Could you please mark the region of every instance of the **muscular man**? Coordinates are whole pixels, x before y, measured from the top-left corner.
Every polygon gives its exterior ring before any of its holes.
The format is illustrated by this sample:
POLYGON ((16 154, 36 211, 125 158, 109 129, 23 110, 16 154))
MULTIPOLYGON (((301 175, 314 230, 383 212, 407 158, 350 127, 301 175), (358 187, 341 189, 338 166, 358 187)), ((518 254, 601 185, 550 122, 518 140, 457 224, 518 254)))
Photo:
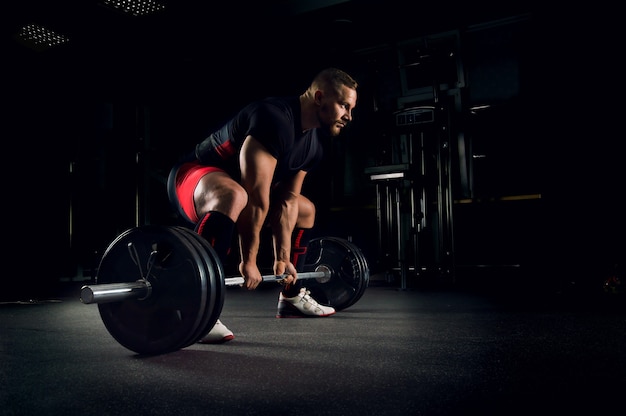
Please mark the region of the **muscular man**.
MULTIPOLYGON (((300 96, 286 97, 270 97, 247 105, 223 126, 195 146, 194 151, 177 163, 170 173, 170 182, 175 183, 175 192, 170 191, 170 198, 182 216, 195 225, 195 230, 209 241, 219 257, 224 263, 230 249, 233 233, 236 229, 239 235, 240 258, 239 271, 244 279, 244 287, 250 290, 256 289, 263 279, 257 263, 262 229, 266 223, 271 227, 274 257, 273 271, 276 275, 289 274, 279 296, 277 317, 325 317, 335 313, 334 308, 322 305, 315 301, 297 279, 297 271, 302 267, 310 233, 315 221, 315 205, 301 193, 303 182, 308 172, 317 165, 322 157, 321 136, 338 136, 351 120, 357 99, 357 82, 344 71, 329 67, 317 74, 308 88, 300 96)), ((203 343, 225 342, 234 338, 233 334, 219 319, 213 329, 199 341, 203 343)))

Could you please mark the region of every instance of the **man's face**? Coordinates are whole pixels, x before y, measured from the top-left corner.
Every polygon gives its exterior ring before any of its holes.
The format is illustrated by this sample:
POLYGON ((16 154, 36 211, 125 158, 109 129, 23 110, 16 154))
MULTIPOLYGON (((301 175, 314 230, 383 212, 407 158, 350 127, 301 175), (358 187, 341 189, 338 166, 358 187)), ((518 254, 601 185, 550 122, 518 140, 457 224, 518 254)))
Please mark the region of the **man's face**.
POLYGON ((332 136, 338 136, 341 132, 352 120, 352 112, 356 105, 357 97, 357 92, 345 86, 336 94, 328 94, 322 95, 320 102, 319 117, 321 126, 332 136))

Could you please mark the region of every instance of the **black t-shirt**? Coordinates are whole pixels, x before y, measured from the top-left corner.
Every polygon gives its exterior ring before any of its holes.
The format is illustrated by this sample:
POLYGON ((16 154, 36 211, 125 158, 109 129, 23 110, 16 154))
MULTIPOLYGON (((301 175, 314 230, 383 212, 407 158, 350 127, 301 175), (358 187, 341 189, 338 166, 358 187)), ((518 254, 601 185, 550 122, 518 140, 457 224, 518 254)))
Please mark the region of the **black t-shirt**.
POLYGON ((222 168, 232 176, 236 178, 240 178, 239 153, 245 139, 249 135, 255 137, 277 161, 277 165, 274 176, 274 183, 294 175, 300 170, 309 171, 320 162, 323 152, 317 129, 312 129, 302 133, 301 128, 301 109, 298 97, 272 97, 251 103, 242 109, 222 127, 198 144, 195 149, 195 157, 203 164, 222 168))

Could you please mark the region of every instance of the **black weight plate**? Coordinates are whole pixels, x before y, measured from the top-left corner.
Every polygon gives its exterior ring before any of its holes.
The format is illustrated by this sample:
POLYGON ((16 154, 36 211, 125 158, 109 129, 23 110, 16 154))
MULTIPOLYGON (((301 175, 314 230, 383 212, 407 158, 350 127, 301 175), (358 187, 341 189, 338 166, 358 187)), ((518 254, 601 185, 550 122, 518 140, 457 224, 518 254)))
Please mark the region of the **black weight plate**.
POLYGON ((216 292, 216 299, 212 314, 213 319, 209 320, 206 326, 201 332, 200 337, 202 337, 212 329, 215 323, 220 316, 222 311, 226 293, 226 287, 225 283, 226 275, 222 263, 217 254, 207 240, 197 234, 195 234, 200 243, 204 246, 207 254, 207 262, 212 259, 212 268, 216 275, 215 277, 216 281, 214 288, 216 292))
POLYGON ((354 277, 361 280, 361 284, 355 295, 351 300, 350 304, 345 307, 351 306, 359 300, 362 296, 367 288, 369 284, 370 272, 368 263, 365 257, 359 248, 353 243, 347 240, 336 237, 326 237, 326 238, 335 240, 347 246, 351 252, 359 262, 360 266, 359 271, 359 275, 354 277))
POLYGON ((320 266, 325 266, 329 268, 332 274, 330 279, 309 279, 303 280, 303 285, 311 292, 311 296, 319 302, 333 307, 338 311, 346 308, 354 303, 363 293, 363 287, 366 283, 364 276, 369 275, 369 271, 365 273, 361 259, 355 252, 353 247, 344 240, 333 238, 317 238, 310 241, 307 251, 307 255, 303 272, 315 271, 320 266))
POLYGON ((226 275, 221 260, 206 239, 199 236, 200 241, 205 247, 206 251, 213 263, 216 274, 216 283, 215 287, 216 291, 216 300, 213 311, 213 317, 216 318, 209 321, 200 336, 204 335, 210 331, 221 314, 226 294, 226 287, 225 283, 226 275))
POLYGON ((362 296, 367 288, 369 284, 370 275, 370 271, 368 262, 365 256, 362 252, 359 247, 352 242, 338 237, 324 237, 327 239, 332 239, 340 241, 343 244, 349 247, 353 253, 360 263, 361 276, 362 284, 359 291, 355 295, 352 300, 350 305, 345 306, 347 307, 350 306, 357 302, 362 296))
POLYGON ((208 297, 212 298, 212 302, 205 312, 205 317, 194 337, 189 342, 190 345, 196 342, 207 333, 215 324, 221 313, 223 306, 225 294, 225 273, 222 264, 214 250, 207 240, 194 231, 184 227, 175 227, 180 233, 188 237, 193 244, 197 246, 202 258, 206 265, 207 275, 209 279, 209 283, 207 286, 209 289, 208 297))
POLYGON ((181 348, 186 347, 196 342, 198 338, 202 335, 202 332, 212 318, 213 320, 213 311, 215 303, 215 291, 213 287, 215 283, 215 275, 211 259, 207 255, 206 249, 198 242, 197 234, 183 227, 174 226, 169 228, 174 232, 179 234, 180 238, 188 241, 195 250, 195 254, 199 257, 199 267, 201 267, 207 279, 207 285, 206 302, 203 314, 195 331, 189 334, 189 338, 184 343, 181 348))
POLYGON ((100 262, 96 279, 98 284, 129 282, 139 280, 141 276, 140 266, 152 289, 151 294, 145 299, 131 299, 117 302, 97 304, 104 326, 118 342, 129 350, 142 354, 159 354, 181 349, 197 330, 203 318, 206 305, 207 279, 203 264, 195 248, 185 239, 168 227, 160 226, 142 226, 125 231, 109 245, 100 262), (157 251, 150 272, 147 274, 150 255, 153 251, 157 251), (138 259, 131 255, 129 244, 133 246, 136 251, 138 259))
POLYGON ((365 256, 359 248, 354 243, 343 240, 347 243, 351 245, 355 254, 361 261, 361 277, 363 281, 363 285, 362 286, 359 294, 353 299, 353 304, 360 299, 369 285, 370 277, 370 270, 368 262, 365 256))

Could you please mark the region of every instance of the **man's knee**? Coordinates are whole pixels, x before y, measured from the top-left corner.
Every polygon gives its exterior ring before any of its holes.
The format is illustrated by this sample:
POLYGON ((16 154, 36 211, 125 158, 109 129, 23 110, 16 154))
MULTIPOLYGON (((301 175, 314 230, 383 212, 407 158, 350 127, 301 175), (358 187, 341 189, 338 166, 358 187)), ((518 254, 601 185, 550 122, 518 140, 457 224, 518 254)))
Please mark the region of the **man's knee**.
POLYGON ((316 208, 312 201, 305 197, 300 195, 298 202, 298 215, 297 226, 301 228, 313 228, 315 221, 316 212, 316 208))
POLYGON ((195 193, 196 205, 199 216, 211 211, 217 211, 229 216, 235 223, 248 202, 248 194, 242 186, 232 179, 215 181, 200 183, 195 193))
POLYGON ((230 201, 229 202, 232 208, 237 214, 241 213, 248 203, 248 195, 246 191, 243 187, 237 184, 233 186, 229 194, 230 201))

